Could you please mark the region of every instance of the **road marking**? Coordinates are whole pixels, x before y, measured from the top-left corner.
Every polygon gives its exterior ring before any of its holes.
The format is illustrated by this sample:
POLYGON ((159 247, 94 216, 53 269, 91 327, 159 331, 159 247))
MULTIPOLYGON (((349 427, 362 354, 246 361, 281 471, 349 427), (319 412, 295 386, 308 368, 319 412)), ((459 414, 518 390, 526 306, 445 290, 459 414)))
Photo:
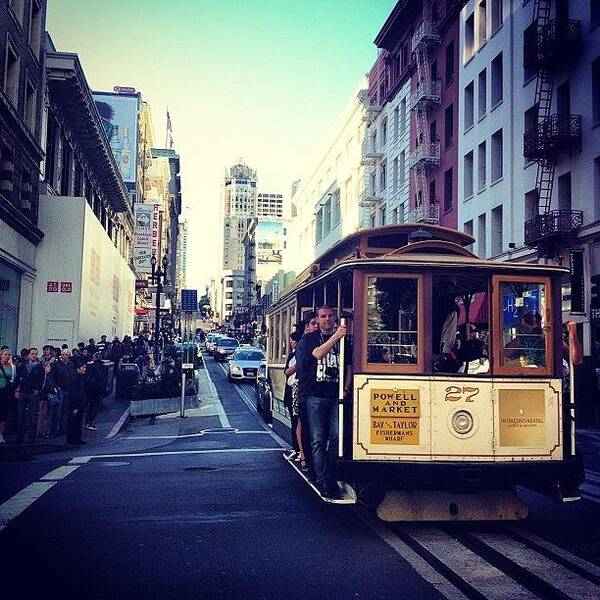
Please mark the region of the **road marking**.
POLYGON ((525 599, 538 597, 515 581, 509 576, 448 534, 438 529, 423 529, 417 526, 403 526, 402 529, 418 544, 485 598, 513 600, 516 598, 525 599))
POLYGON ((50 481, 55 481, 60 480, 65 478, 80 467, 82 465, 65 465, 58 468, 48 473, 39 479, 41 480, 50 481))
POLYGON ((522 542, 513 540, 503 534, 489 533, 473 533, 472 536, 524 569, 546 582, 567 596, 575 589, 577 593, 577 598, 588 600, 595 600, 600 597, 600 587, 587 580, 547 557, 528 547, 522 542))
POLYGON ((356 506, 352 509, 358 517, 403 559, 407 561, 412 568, 424 579, 428 582, 440 593, 445 597, 452 600, 464 599, 468 598, 450 582, 446 579, 413 550, 395 535, 386 528, 361 506, 356 506))
POLYGON ((182 455, 210 454, 229 453, 247 453, 276 452, 281 453, 281 448, 265 448, 217 449, 195 450, 168 451, 160 452, 131 453, 92 455, 84 457, 88 461, 101 458, 102 459, 136 457, 154 457, 159 456, 182 455))
POLYGON ((204 368, 200 373, 199 382, 199 388, 198 395, 200 395, 203 383, 207 384, 210 392, 207 396, 209 401, 208 404, 212 406, 220 420, 221 426, 224 427, 230 427, 230 423, 228 419, 223 406, 220 400, 218 393, 210 375, 208 368, 204 368), (204 382, 202 374, 206 375, 206 381, 204 382))
POLYGON ((91 459, 91 457, 89 456, 77 456, 72 458, 69 462, 69 464, 84 464, 88 463, 91 459))
POLYGON ((235 434, 239 435, 256 434, 268 435, 271 432, 260 430, 262 431, 229 431, 223 432, 213 431, 209 431, 192 434, 173 435, 155 436, 130 436, 125 439, 130 440, 149 440, 172 439, 182 439, 187 438, 202 437, 206 435, 210 435, 235 434))
POLYGON ((0 531, 2 531, 10 521, 18 516, 45 493, 51 489, 58 482, 54 481, 39 481, 31 484, 0 505, 0 531))
POLYGON ((124 412, 108 434, 105 438, 112 438, 117 435, 125 422, 129 416, 130 412, 130 406, 124 412))
POLYGON ((549 551, 563 559, 575 565, 581 569, 586 571, 592 575, 600 578, 600 567, 597 566, 551 543, 531 532, 516 526, 507 526, 507 529, 513 534, 531 542, 549 551))

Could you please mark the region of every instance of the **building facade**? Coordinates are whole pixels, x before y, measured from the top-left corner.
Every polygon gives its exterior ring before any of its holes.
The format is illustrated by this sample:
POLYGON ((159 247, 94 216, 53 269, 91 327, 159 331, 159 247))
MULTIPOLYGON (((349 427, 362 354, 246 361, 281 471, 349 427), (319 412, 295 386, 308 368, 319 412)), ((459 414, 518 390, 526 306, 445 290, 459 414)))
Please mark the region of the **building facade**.
POLYGON ((10 0, 0 3, 0 114, 0 240, 0 344, 7 345, 13 350, 31 345, 31 319, 36 272, 35 261, 36 248, 44 236, 39 223, 39 193, 40 167, 44 154, 42 138, 44 89, 44 41, 46 0, 10 0))
POLYGON ((312 168, 296 187, 292 200, 291 212, 293 216, 290 225, 288 269, 297 273, 305 269, 312 261, 345 236, 363 226, 369 215, 363 204, 363 149, 366 124, 366 81, 362 81, 344 111, 331 140, 322 153, 315 155, 312 168))
POLYGON ((460 108, 459 166, 460 226, 476 238, 475 251, 482 256, 501 259, 554 261, 570 267, 571 275, 565 278, 562 297, 563 318, 577 321, 582 334, 584 354, 588 363, 600 364, 600 315, 590 307, 590 277, 600 272, 600 68, 600 8, 597 2, 495 0, 491 3, 470 0, 462 10, 460 21, 460 89, 464 100, 460 108))
POLYGON ((220 322, 224 322, 228 323, 235 320, 236 316, 241 313, 240 309, 244 306, 244 294, 245 274, 243 269, 241 270, 224 270, 221 279, 221 293, 220 322))
POLYGON ((261 217, 277 217, 284 218, 284 199, 283 194, 276 193, 258 192, 257 197, 257 209, 256 216, 261 217))
POLYGON ((102 334, 120 336, 132 332, 134 300, 134 275, 132 265, 133 214, 128 191, 125 186, 78 58, 76 54, 56 52, 48 39, 46 52, 45 137, 45 157, 39 207, 39 222, 45 234, 36 251, 37 276, 35 281, 32 311, 32 338, 36 344, 70 344, 102 334))
POLYGON ((456 198, 458 185, 457 162, 458 150, 456 116, 458 109, 458 20, 460 1, 439 2, 432 0, 419 0, 410 2, 402 1, 397 4, 374 41, 381 52, 369 76, 369 112, 377 115, 374 124, 377 129, 369 133, 369 148, 376 156, 369 176, 371 180, 370 190, 375 192, 372 204, 381 214, 371 214, 370 225, 380 225, 386 222, 424 222, 457 228, 456 198), (385 144, 391 137, 396 140, 398 129, 400 139, 385 153, 385 144), (406 164, 409 172, 408 191, 403 187, 406 164), (408 139, 401 137, 406 130, 406 114, 409 118, 408 139), (390 187, 396 192, 390 196, 384 192, 390 187))
POLYGON ((225 175, 223 187, 223 258, 222 269, 227 270, 244 270, 244 247, 243 242, 247 227, 247 219, 256 216, 257 206, 257 180, 256 171, 241 162, 228 169, 225 175))

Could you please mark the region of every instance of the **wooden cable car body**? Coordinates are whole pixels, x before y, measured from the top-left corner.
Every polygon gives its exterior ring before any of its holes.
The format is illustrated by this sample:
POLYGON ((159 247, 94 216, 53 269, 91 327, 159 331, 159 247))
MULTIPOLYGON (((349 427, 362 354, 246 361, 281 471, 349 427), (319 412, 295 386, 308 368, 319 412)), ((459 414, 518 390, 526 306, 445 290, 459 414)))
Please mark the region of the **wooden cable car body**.
POLYGON ((353 394, 343 401, 343 439, 338 466, 339 478, 377 499, 379 516, 386 520, 467 520, 524 518, 528 510, 513 492, 516 486, 528 487, 564 501, 576 499, 583 476, 583 465, 574 452, 574 426, 562 385, 564 349, 561 336, 561 278, 568 272, 559 266, 482 260, 466 248, 475 240, 460 232, 430 225, 390 225, 351 234, 314 262, 267 312, 267 369, 257 384, 269 386, 274 429, 289 438, 290 420, 283 403, 286 378, 283 373, 290 335, 305 314, 325 304, 347 319, 352 348, 353 394))

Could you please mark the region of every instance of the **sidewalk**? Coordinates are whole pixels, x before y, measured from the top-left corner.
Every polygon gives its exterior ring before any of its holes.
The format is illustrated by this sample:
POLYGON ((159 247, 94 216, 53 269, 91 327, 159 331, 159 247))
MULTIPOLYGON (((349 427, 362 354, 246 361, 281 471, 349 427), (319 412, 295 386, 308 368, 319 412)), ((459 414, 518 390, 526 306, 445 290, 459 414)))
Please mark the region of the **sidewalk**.
MULTIPOLYGON (((8 441, 0 446, 0 461, 9 462, 23 460, 27 460, 39 455, 65 451, 75 447, 66 444, 66 435, 47 438, 37 437, 34 443, 17 445, 14 441, 15 435, 9 434, 4 436, 8 441)), ((97 431, 93 431, 83 428, 83 438, 87 443, 87 447, 101 442, 111 431, 118 420, 129 406, 130 400, 117 398, 113 394, 103 399, 103 408, 96 420, 97 431)))

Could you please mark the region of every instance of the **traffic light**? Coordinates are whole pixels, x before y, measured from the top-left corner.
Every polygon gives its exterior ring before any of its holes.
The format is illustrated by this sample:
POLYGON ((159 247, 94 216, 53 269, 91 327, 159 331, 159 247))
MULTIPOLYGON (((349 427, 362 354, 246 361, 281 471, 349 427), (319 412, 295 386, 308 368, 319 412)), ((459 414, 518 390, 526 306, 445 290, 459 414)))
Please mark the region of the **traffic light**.
POLYGON ((591 300, 590 305, 592 309, 600 309, 600 274, 596 274, 591 277, 591 300))

